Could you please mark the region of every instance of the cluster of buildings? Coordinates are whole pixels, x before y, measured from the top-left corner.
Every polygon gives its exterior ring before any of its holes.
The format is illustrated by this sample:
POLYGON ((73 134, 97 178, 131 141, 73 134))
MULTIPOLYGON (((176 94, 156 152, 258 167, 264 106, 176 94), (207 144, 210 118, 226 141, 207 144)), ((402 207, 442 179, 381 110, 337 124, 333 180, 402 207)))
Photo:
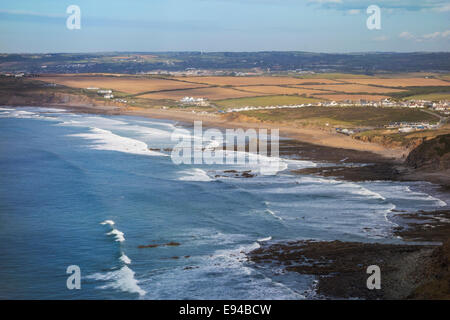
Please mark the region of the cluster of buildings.
POLYGON ((250 71, 246 72, 235 71, 225 70, 211 70, 191 68, 186 69, 182 71, 156 70, 147 72, 143 72, 140 74, 155 75, 181 76, 258 76, 263 74, 264 72, 258 68, 255 68, 250 71))
POLYGON ((100 89, 96 87, 89 87, 85 89, 91 91, 97 91, 97 95, 98 94, 104 97, 102 98, 108 99, 112 99, 114 98, 113 91, 108 89, 100 89))
POLYGON ((105 99, 114 99, 115 102, 127 104, 125 103, 128 103, 128 100, 120 98, 114 98, 113 91, 109 89, 100 89, 96 87, 89 87, 85 89, 91 91, 96 91, 97 94, 102 96, 105 99))
POLYGON ((450 115, 450 102, 448 101, 440 101, 436 103, 433 103, 431 108, 435 111, 442 113, 446 115, 450 115))
POLYGON ((310 106, 314 106, 314 104, 301 104, 299 105, 286 105, 266 106, 247 106, 239 108, 235 108, 226 110, 226 112, 230 113, 231 112, 238 112, 247 111, 262 110, 281 109, 292 109, 306 107, 310 106))
POLYGON ((368 101, 361 99, 357 101, 346 100, 342 102, 330 101, 325 101, 321 102, 304 104, 290 105, 261 106, 248 106, 237 108, 227 110, 227 112, 235 112, 256 110, 273 109, 297 108, 314 106, 325 107, 350 106, 373 106, 378 107, 399 106, 394 102, 393 102, 388 99, 381 101, 368 101))
POLYGON ((413 108, 428 108, 435 111, 448 115, 450 114, 450 101, 446 100, 442 100, 435 102, 427 100, 409 100, 407 101, 403 101, 399 102, 396 104, 397 106, 413 108))
POLYGON ((393 101, 387 98, 379 101, 372 101, 363 99, 353 100, 346 100, 341 102, 333 101, 326 101, 314 103, 295 105, 282 105, 262 107, 260 106, 248 106, 240 108, 230 109, 226 112, 234 112, 254 110, 273 109, 292 108, 296 108, 308 106, 330 107, 345 106, 362 106, 385 107, 393 107, 418 108, 422 109, 427 108, 447 114, 450 114, 450 101, 444 101, 435 102, 424 100, 393 101))
POLYGON ((198 98, 190 97, 186 96, 186 97, 181 98, 179 102, 183 105, 188 105, 193 106, 191 105, 200 106, 209 106, 210 104, 207 98, 198 98))
POLYGON ((353 100, 349 99, 342 101, 338 102, 334 101, 320 102, 314 105, 321 106, 361 106, 384 107, 422 107, 415 104, 404 102, 397 102, 387 98, 382 100, 371 100, 361 99, 353 100))
POLYGON ((296 108, 315 106, 324 107, 350 106, 369 106, 380 107, 399 106, 398 104, 387 99, 380 101, 369 101, 361 99, 357 101, 347 100, 342 102, 330 101, 325 101, 321 102, 304 104, 292 105, 286 105, 264 106, 265 107, 259 106, 248 106, 240 108, 230 109, 226 112, 235 112, 255 110, 273 109, 296 108))
POLYGON ((365 100, 366 99, 351 100, 345 100, 341 102, 331 101, 321 102, 314 105, 321 106, 362 106, 385 107, 393 107, 418 108, 423 109, 428 107, 437 111, 450 110, 450 102, 446 100, 441 101, 437 102, 433 102, 428 100, 417 100, 395 101, 387 98, 379 101, 365 100))
POLYGON ((438 124, 431 124, 427 122, 396 122, 385 126, 385 128, 390 129, 398 129, 399 132, 405 133, 422 130, 432 129, 436 129, 438 128, 438 124))
MULTIPOLYGON (((434 129, 438 129, 439 125, 437 124, 431 124, 427 122, 394 122, 384 126, 384 128, 389 129, 397 129, 401 133, 407 133, 417 131, 434 129)), ((362 128, 356 128, 358 129, 352 128, 353 129, 347 128, 335 128, 336 132, 341 134, 350 135, 361 132, 366 131, 371 129, 369 128, 366 129, 362 128)))
POLYGON ((26 77, 38 77, 38 75, 37 74, 27 73, 25 72, 19 71, 17 72, 0 72, 0 77, 21 78, 26 77))
POLYGON ((356 129, 340 128, 339 127, 335 129, 337 133, 339 133, 347 135, 351 135, 355 133, 364 131, 364 129, 356 129))

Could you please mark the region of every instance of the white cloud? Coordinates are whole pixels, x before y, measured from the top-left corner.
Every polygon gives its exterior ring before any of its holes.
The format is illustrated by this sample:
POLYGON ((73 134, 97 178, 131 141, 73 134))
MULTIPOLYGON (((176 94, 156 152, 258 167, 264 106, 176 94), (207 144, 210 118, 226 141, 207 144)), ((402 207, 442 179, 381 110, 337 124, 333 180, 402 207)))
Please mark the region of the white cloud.
POLYGON ((359 9, 352 9, 348 10, 348 13, 351 15, 356 15, 361 13, 361 10, 359 9))
POLYGON ((376 4, 385 11, 389 10, 392 11, 401 11, 405 10, 410 11, 424 11, 445 12, 450 11, 450 5, 448 0, 375 0, 377 1, 371 0, 308 0, 309 3, 315 3, 325 8, 348 11, 352 9, 358 9, 363 10, 372 4, 376 4))
POLYGON ((414 40, 418 42, 422 42, 426 40, 430 40, 443 39, 450 38, 450 30, 445 30, 447 31, 441 31, 443 32, 438 31, 431 33, 419 36, 417 36, 409 32, 405 31, 399 34, 399 37, 404 39, 413 40, 414 40))
POLYGON ((401 38, 406 39, 413 39, 414 37, 414 35, 406 31, 399 34, 400 39, 401 38))
POLYGON ((427 39, 434 39, 440 36, 441 34, 441 32, 435 32, 433 33, 427 34, 422 36, 422 38, 427 39))
POLYGON ((450 10, 450 4, 444 4, 440 6, 434 8, 435 11, 442 12, 449 12, 450 10))

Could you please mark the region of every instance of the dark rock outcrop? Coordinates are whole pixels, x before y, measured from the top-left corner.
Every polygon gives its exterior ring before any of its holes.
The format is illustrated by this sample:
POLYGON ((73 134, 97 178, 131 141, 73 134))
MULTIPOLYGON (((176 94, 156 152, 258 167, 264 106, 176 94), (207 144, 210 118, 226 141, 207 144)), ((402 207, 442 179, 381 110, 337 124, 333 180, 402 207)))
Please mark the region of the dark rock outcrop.
POLYGON ((450 169, 450 133, 445 135, 441 135, 429 140, 425 141, 413 150, 409 154, 405 162, 406 165, 415 169, 430 171, 434 171, 445 170, 450 169))

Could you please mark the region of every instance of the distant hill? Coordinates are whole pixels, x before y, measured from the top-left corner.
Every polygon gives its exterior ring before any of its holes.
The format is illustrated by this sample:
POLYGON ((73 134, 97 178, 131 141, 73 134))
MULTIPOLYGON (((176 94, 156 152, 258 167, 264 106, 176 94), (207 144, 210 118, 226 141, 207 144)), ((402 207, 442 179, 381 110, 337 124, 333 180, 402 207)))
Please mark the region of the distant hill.
POLYGON ((0 71, 6 72, 53 73, 126 73, 131 74, 156 70, 181 71, 191 68, 211 70, 249 70, 253 68, 258 68, 265 71, 269 70, 273 72, 281 71, 294 70, 321 72, 335 72, 364 74, 402 72, 450 72, 450 52, 420 53, 362 53, 340 54, 300 52, 215 52, 211 53, 195 52, 160 52, 156 53, 142 52, 128 52, 126 53, 108 53, 74 54, 61 53, 49 54, 0 54, 0 71))

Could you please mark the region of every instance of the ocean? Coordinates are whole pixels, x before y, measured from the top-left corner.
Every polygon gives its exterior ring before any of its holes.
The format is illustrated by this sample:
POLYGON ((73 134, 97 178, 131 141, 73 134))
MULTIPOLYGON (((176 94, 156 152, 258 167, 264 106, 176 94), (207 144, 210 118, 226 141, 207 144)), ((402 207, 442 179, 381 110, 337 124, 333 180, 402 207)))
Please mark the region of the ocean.
POLYGON ((392 182, 388 181, 350 182, 329 178, 292 174, 292 169, 320 166, 328 164, 304 160, 281 160, 284 166, 276 175, 257 175, 251 179, 224 174, 226 170, 243 170, 242 166, 193 164, 174 164, 169 151, 176 144, 170 138, 174 130, 183 128, 189 133, 193 129, 174 122, 136 117, 77 114, 61 109, 28 107, 18 108, 0 107, 0 299, 314 299, 314 277, 269 272, 256 268, 246 260, 246 253, 259 247, 261 242, 303 239, 401 243, 391 232, 396 225, 392 218, 394 211, 432 210, 446 207, 448 201, 431 192, 436 187, 426 182, 392 182), (67 289, 67 266, 78 265, 81 271, 81 289, 67 289))

